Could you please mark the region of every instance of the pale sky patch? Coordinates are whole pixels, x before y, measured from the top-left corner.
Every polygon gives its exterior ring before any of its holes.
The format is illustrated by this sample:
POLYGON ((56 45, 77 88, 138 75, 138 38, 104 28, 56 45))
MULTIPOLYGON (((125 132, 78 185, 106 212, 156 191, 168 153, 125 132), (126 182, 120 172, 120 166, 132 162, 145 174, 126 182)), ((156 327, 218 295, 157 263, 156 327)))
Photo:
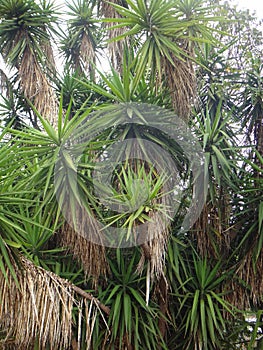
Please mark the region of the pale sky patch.
POLYGON ((255 11, 256 14, 258 18, 262 20, 263 18, 263 1, 261 0, 232 0, 231 2, 235 4, 237 4, 240 9, 250 9, 251 12, 255 11))

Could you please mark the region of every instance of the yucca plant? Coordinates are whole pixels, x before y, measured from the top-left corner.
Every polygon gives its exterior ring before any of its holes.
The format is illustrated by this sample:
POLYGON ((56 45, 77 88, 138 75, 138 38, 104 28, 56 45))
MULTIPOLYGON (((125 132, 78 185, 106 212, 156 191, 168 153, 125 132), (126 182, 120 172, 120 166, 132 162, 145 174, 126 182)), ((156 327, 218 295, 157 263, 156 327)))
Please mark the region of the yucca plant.
POLYGON ((230 119, 232 116, 229 112, 224 100, 219 100, 208 106, 198 114, 193 122, 198 126, 197 130, 202 143, 205 156, 205 175, 208 181, 208 195, 202 213, 193 228, 193 239, 197 241, 197 245, 199 250, 202 255, 210 254, 219 258, 222 254, 226 254, 230 247, 232 237, 235 229, 231 221, 231 213, 232 209, 231 196, 238 188, 238 165, 237 161, 241 158, 241 148, 237 147, 237 140, 233 131, 234 127, 229 125, 230 119))
POLYGON ((66 59, 67 64, 73 69, 73 72, 76 71, 80 74, 81 73, 93 80, 95 77, 94 67, 96 62, 96 52, 103 37, 99 31, 94 17, 95 13, 94 4, 92 1, 89 2, 78 0, 75 2, 67 4, 69 10, 67 14, 69 17, 67 33, 62 41, 60 46, 62 53, 66 59))
POLYGON ((170 346, 176 349, 221 349, 227 336, 228 323, 226 317, 227 312, 232 315, 237 314, 235 308, 225 300, 224 296, 228 291, 221 291, 221 285, 232 279, 232 272, 224 270, 223 261, 216 262, 213 266, 208 261, 206 257, 202 258, 198 257, 191 247, 190 252, 192 251, 192 259, 189 259, 189 254, 186 255, 175 240, 169 247, 168 253, 168 262, 169 266, 168 275, 171 282, 173 301, 175 304, 171 307, 175 308, 174 317, 173 321, 178 330, 171 341, 170 346))
POLYGON ((53 24, 56 19, 54 5, 46 3, 39 5, 33 0, 28 1, 20 0, 18 1, 6 0, 0 3, 0 45, 1 51, 6 61, 17 73, 16 83, 19 83, 21 93, 33 103, 39 112, 54 124, 56 122, 55 118, 57 109, 57 102, 56 97, 52 88, 47 74, 51 74, 50 67, 54 68, 54 60, 51 45, 51 36, 54 31, 53 24))
POLYGON ((161 337, 158 325, 158 305, 152 300, 149 305, 146 304, 144 296, 145 290, 145 278, 136 272, 136 266, 140 258, 139 250, 135 248, 135 250, 131 249, 110 251, 108 257, 112 273, 111 280, 108 285, 98 296, 105 304, 110 306, 111 311, 108 322, 109 330, 97 330, 103 334, 98 333, 98 339, 103 335, 105 338, 104 344, 99 346, 94 337, 94 349, 98 348, 98 346, 102 349, 143 349, 147 348, 158 349, 167 349, 161 337))
POLYGON ((227 4, 220 6, 218 1, 191 0, 77 1, 70 4, 64 14, 65 35, 52 27, 57 17, 52 3, 45 2, 3 0, 0 5, 0 38, 1 56, 12 72, 0 73, 1 106, 0 179, 0 347, 10 349, 151 349, 233 349, 256 346, 257 330, 261 325, 262 307, 262 280, 259 273, 262 267, 262 100, 261 62, 254 57, 261 57, 261 37, 252 16, 227 4), (198 141, 194 140, 181 120, 177 124, 175 140, 169 133, 176 118, 174 111, 189 124, 198 141), (61 76, 56 74, 52 49, 60 42, 60 54, 67 62, 56 60, 61 76), (130 246, 122 250, 119 246, 143 235, 143 224, 148 232, 144 240, 132 241, 140 246, 130 246), (98 56, 106 57, 108 45, 113 68, 103 61, 98 68, 98 56), (250 333, 246 318, 247 313, 258 316, 250 333), (162 214, 162 221, 155 220, 154 214, 162 214), (114 167, 106 167, 115 157, 114 167), (58 109, 57 96, 63 96, 58 109), (199 163, 191 162, 197 156, 199 163), (204 205, 200 217, 198 210, 204 205))
POLYGON ((194 49, 194 43, 209 41, 215 43, 212 34, 212 29, 208 25, 209 21, 219 19, 206 16, 207 11, 212 8, 202 7, 202 1, 182 2, 173 1, 169 2, 161 0, 148 2, 139 0, 135 2, 127 0, 128 8, 112 3, 112 5, 122 17, 118 18, 105 19, 106 22, 116 22, 115 28, 129 27, 128 31, 111 40, 119 40, 129 36, 135 36, 140 38, 140 44, 137 49, 138 59, 136 63, 136 84, 149 69, 151 73, 151 82, 157 81, 161 83, 164 75, 166 77, 168 86, 170 91, 175 112, 182 118, 187 120, 189 116, 191 101, 195 95, 195 76, 193 62, 195 58, 194 49))
MULTIPOLYGON (((243 308, 261 308, 262 302, 262 285, 257 275, 261 269, 262 259, 262 222, 263 218, 262 197, 262 166, 263 162, 262 143, 262 79, 260 76, 262 69, 262 64, 256 59, 251 62, 254 71, 248 70, 246 78, 247 86, 244 92, 244 101, 241 107, 242 123, 242 129, 245 127, 248 131, 244 137, 244 142, 245 146, 242 159, 244 167, 239 171, 240 183, 239 196, 235 199, 236 215, 236 225, 243 234, 235 236, 235 249, 233 253, 238 252, 240 259, 237 269, 237 274, 241 281, 235 288, 237 292, 242 295, 242 304, 243 308), (241 202, 243 210, 239 210, 241 202)), ((232 301, 235 302, 235 296, 232 301)))
MULTIPOLYGON (((62 75, 56 79, 56 90, 57 94, 63 96, 63 109, 67 109, 68 105, 71 104, 71 114, 69 118, 71 118, 76 114, 79 109, 89 107, 95 104, 101 104, 105 102, 106 98, 99 94, 93 89, 87 87, 88 84, 91 84, 90 80, 84 76, 80 73, 76 72, 72 73, 70 68, 66 68, 62 75)), ((104 86, 103 82, 98 82, 98 85, 101 85, 101 89, 104 86)))
MULTIPOLYGON (((114 22, 105 22, 105 26, 107 30, 106 34, 108 38, 107 46, 110 58, 110 61, 112 65, 118 72, 122 72, 122 62, 125 49, 126 48, 129 40, 123 39, 116 42, 114 39, 115 38, 125 33, 128 28, 122 27, 114 27, 114 22)), ((102 16, 106 18, 120 18, 122 17, 119 13, 113 6, 113 3, 126 7, 125 1, 119 0, 115 0, 111 2, 104 0, 99 5, 102 16)))
MULTIPOLYGON (((0 274, 1 294, 0 298, 5 301, 1 304, 0 312, 1 316, 1 327, 4 337, 1 341, 5 347, 8 343, 12 347, 30 349, 36 345, 41 349, 54 347, 58 349, 68 348, 74 339, 74 333, 79 334, 76 338, 81 338, 80 328, 73 326, 80 321, 83 313, 90 314, 90 319, 86 318, 85 334, 92 333, 93 328, 92 323, 98 307, 98 301, 91 295, 68 281, 83 282, 83 277, 79 279, 78 269, 72 264, 68 274, 61 270, 65 264, 61 258, 63 249, 51 245, 50 239, 60 227, 59 213, 55 202, 50 201, 53 192, 50 187, 50 165, 52 168, 52 140, 47 136, 36 130, 27 129, 23 131, 11 130, 2 134, 1 157, 0 229, 1 233, 0 245, 1 251, 0 274), (46 172, 44 181, 39 181, 46 172), (53 264, 56 258, 58 264, 53 264), (6 157, 8 151, 10 156, 6 157), (37 145, 34 151, 34 144, 37 145), (60 275, 68 279, 63 279, 60 275)), ((106 313, 110 311, 106 308, 106 313)))
POLYGON ((235 224, 239 232, 243 233, 234 235, 232 256, 238 256, 239 260, 236 271, 239 281, 233 281, 234 292, 232 302, 241 305, 245 309, 261 308, 262 302, 262 284, 260 279, 258 279, 258 273, 261 269, 262 259, 262 227, 263 217, 262 194, 262 181, 261 177, 263 160, 259 153, 255 152, 258 156, 256 164, 245 157, 244 162, 244 168, 239 172, 245 182, 241 185, 234 202, 235 206, 235 216, 236 220, 235 224), (235 294, 242 295, 242 302, 237 303, 235 294))
POLYGON ((138 81, 136 71, 134 68, 134 62, 133 58, 134 54, 132 49, 125 48, 121 63, 122 69, 122 73, 118 72, 113 66, 110 66, 110 74, 97 69, 97 73, 101 79, 97 84, 87 81, 81 81, 77 79, 79 83, 83 85, 83 88, 87 88, 101 98, 97 101, 112 103, 111 102, 123 103, 134 102, 140 103, 139 102, 152 104, 156 104, 160 106, 166 106, 167 108, 171 107, 171 101, 168 90, 163 83, 161 84, 153 90, 149 84, 150 74, 143 76, 138 81))

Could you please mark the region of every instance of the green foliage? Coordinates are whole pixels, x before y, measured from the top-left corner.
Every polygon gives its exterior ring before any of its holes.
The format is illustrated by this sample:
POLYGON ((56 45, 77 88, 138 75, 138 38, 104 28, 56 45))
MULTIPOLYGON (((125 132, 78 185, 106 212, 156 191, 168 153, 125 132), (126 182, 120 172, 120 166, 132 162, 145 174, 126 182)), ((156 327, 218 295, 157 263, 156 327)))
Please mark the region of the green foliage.
POLYGON ((225 299, 226 293, 222 288, 232 277, 232 273, 228 272, 224 270, 224 264, 220 261, 216 263, 212 262, 208 262, 207 258, 202 259, 194 253, 187 254, 173 241, 169 247, 168 254, 169 268, 168 273, 172 287, 173 307, 175 310, 173 322, 175 323, 179 330, 178 334, 174 336, 170 345, 171 347, 177 344, 179 349, 221 349, 225 341, 228 327, 227 314, 236 317, 236 310, 225 299), (177 251, 179 247, 179 254, 177 251))
POLYGON ((183 60, 187 57, 189 57, 189 53, 183 49, 181 44, 183 40, 194 43, 207 42, 215 43, 212 33, 212 28, 208 26, 209 21, 218 20, 218 18, 212 18, 206 14, 212 8, 201 7, 202 1, 199 2, 197 7, 195 1, 190 2, 186 2, 155 0, 148 2, 141 0, 135 1, 127 0, 128 8, 117 4, 111 4, 119 13, 122 17, 115 19, 105 19, 104 21, 120 23, 114 27, 129 27, 128 31, 113 40, 119 40, 127 36, 136 36, 140 39, 140 43, 137 54, 139 59, 136 63, 136 75, 135 82, 138 83, 148 68, 151 71, 153 80, 156 72, 161 76, 163 69, 162 70, 163 59, 167 60, 175 66, 174 57, 183 60))
POLYGON ((120 103, 137 102, 156 104, 162 106, 164 105, 168 108, 171 104, 168 92, 164 85, 153 90, 148 81, 151 79, 150 75, 142 76, 138 81, 137 75, 137 71, 134 67, 135 62, 139 63, 136 58, 135 61, 132 59, 133 55, 132 49, 125 48, 122 63, 122 72, 121 74, 111 67, 110 75, 97 70, 101 80, 99 85, 88 81, 87 82, 83 81, 82 84, 92 91, 97 93, 101 98, 103 97, 110 102, 115 101, 120 103))
MULTIPOLYGON (((78 285, 84 298, 72 311, 72 347, 108 350, 172 349, 177 350, 217 350, 241 348, 243 342, 248 349, 255 348, 261 326, 263 285, 260 276, 263 266, 263 197, 262 56, 262 37, 254 17, 245 11, 238 11, 227 3, 221 5, 216 1, 192 0, 139 0, 115 1, 111 3, 78 0, 67 4, 67 23, 63 34, 52 27, 57 21, 56 7, 50 2, 37 3, 32 0, 2 0, 0 4, 0 50, 5 63, 13 69, 11 77, 0 72, 0 115, 1 119, 0 152, 0 283, 19 287, 21 256, 43 276, 46 271, 51 279, 62 278, 73 283, 66 291, 75 298, 73 290, 78 285), (80 201, 88 211, 106 227, 126 228, 128 239, 136 226, 151 221, 152 212, 160 213, 173 221, 167 235, 167 245, 161 252, 147 251, 147 246, 118 249, 105 248, 109 270, 92 285, 93 276, 87 274, 81 261, 77 260, 72 247, 63 245, 59 239, 65 232, 65 219, 61 210, 66 203, 73 214, 72 221, 78 219, 80 201), (196 97, 190 97, 191 116, 189 126, 199 141, 204 153, 204 165, 208 188, 199 188, 207 195, 204 210, 194 226, 182 235, 179 230, 184 216, 189 209, 195 189, 191 163, 187 157, 187 150, 161 130, 170 123, 173 105, 170 93, 177 94, 179 85, 169 86, 177 76, 179 63, 190 64, 197 76, 196 97), (22 62, 26 64, 26 72, 30 72, 31 63, 26 60, 28 51, 34 59, 35 73, 27 82, 37 82, 35 74, 49 74, 43 84, 54 90, 59 99, 58 106, 52 105, 51 111, 57 115, 55 125, 39 113, 33 105, 34 96, 24 96, 23 85, 29 76, 19 75, 22 62), (166 151, 173 161, 180 178, 181 201, 172 205, 177 209, 172 219, 170 205, 161 204, 162 197, 172 192, 174 188, 165 189, 169 179, 147 161, 152 154, 145 147, 146 140, 166 151), (109 154, 113 144, 132 139, 139 142, 128 144, 126 158, 116 166, 110 177, 111 187, 100 178, 95 181, 94 176, 109 154), (112 30, 111 38, 123 59, 119 67, 104 69, 104 60, 98 68, 98 57, 107 46, 105 30, 112 30), (55 72, 50 44, 52 39, 65 62, 59 73, 55 72), (154 276, 153 258, 160 260, 163 268, 159 276, 154 276), (101 18, 101 5, 110 6, 112 18, 101 18), (245 317, 249 313, 256 314, 256 320, 251 329, 245 317), (142 102, 152 105, 143 116, 139 107, 142 102), (137 124, 120 123, 127 117, 137 119, 137 124), (88 303, 96 305, 96 311, 87 311, 88 303), (165 70, 165 61, 170 66, 171 78, 165 70), (153 120, 156 113, 163 118, 153 120), (161 282, 168 283, 162 291, 161 282), (95 195, 98 188, 102 197, 95 195)), ((93 254, 95 245, 86 247, 83 241, 77 242, 86 254, 93 254)), ((180 77, 182 86, 187 78, 183 73, 180 77)), ((161 155, 153 154, 160 160, 161 155)))
POLYGON ((48 43, 49 37, 48 32, 54 31, 52 24, 57 18, 55 12, 55 7, 50 3, 46 3, 46 5, 39 5, 33 0, 26 1, 22 0, 15 1, 11 0, 3 0, 0 5, 0 47, 1 51, 9 63, 14 66, 19 66, 21 57, 26 49, 32 50, 36 55, 37 59, 41 62, 43 61, 43 52, 40 44, 48 43))
MULTIPOLYGON (((139 276, 136 272, 136 266, 138 263, 139 254, 137 248, 135 251, 127 250, 120 250, 118 249, 114 252, 110 252, 109 259, 112 275, 110 280, 106 289, 98 294, 102 301, 111 308, 111 313, 109 317, 108 324, 109 328, 108 343, 105 349, 122 349, 129 346, 136 350, 142 350, 147 348, 156 349, 168 349, 161 339, 157 321, 158 317, 158 305, 153 301, 148 305, 146 305, 145 296, 145 277, 139 276)), ((94 348, 99 346, 95 339, 94 348)))

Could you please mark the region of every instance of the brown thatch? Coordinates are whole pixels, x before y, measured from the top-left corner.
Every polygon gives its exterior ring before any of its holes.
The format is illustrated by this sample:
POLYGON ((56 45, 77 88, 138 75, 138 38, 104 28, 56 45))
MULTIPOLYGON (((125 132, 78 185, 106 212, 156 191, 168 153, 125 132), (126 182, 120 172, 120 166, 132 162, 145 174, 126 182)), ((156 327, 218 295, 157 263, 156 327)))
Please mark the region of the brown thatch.
POLYGON ((81 230, 90 230, 86 238, 81 234, 75 231, 68 223, 64 224, 60 234, 61 238, 61 244, 69 249, 75 258, 83 267, 86 278, 91 278, 94 288, 97 288, 98 281, 101 276, 105 278, 107 276, 109 269, 108 264, 106 258, 106 254, 105 247, 102 245, 96 244, 89 240, 88 239, 88 235, 92 235, 94 229, 94 237, 99 234, 99 228, 95 226, 95 221, 89 220, 90 216, 87 216, 82 226, 81 230))
POLYGON ((21 89, 25 97, 29 99, 34 105, 38 112, 45 118, 55 127, 57 123, 58 103, 55 94, 54 90, 50 84, 45 73, 41 68, 38 62, 36 57, 28 47, 25 51, 21 60, 21 63, 18 69, 19 76, 21 89))
POLYGON ((81 324, 83 317, 83 309, 87 317, 85 318, 87 333, 87 345, 86 350, 90 348, 89 342, 93 331, 94 321, 98 309, 100 308, 109 314, 109 309, 99 303, 97 299, 53 273, 36 266, 31 262, 23 257, 20 258, 21 265, 19 269, 14 262, 14 266, 19 284, 19 288, 7 268, 6 277, 0 271, 0 328, 5 337, 0 342, 0 347, 7 348, 13 347, 22 350, 34 348, 34 344, 38 344, 40 350, 46 349, 49 345, 51 349, 69 349, 74 338, 72 328, 74 323, 73 314, 73 307, 78 309, 79 315, 76 327, 78 330, 77 340, 81 339, 81 324))
POLYGON ((238 279, 233 280, 231 288, 232 292, 230 296, 231 301, 234 305, 240 309, 244 310, 248 310, 257 305, 261 307, 263 303, 263 279, 261 278, 263 266, 263 250, 261 250, 260 254, 257 260, 255 262, 255 257, 253 253, 253 248, 246 255, 239 265, 234 276, 238 279))
POLYGON ((137 272, 141 274, 144 267, 145 262, 147 263, 146 286, 146 304, 148 304, 150 297, 150 286, 154 280, 161 281, 161 280, 166 281, 165 276, 164 278, 165 259, 167 244, 169 236, 169 228, 166 221, 159 215, 161 214, 157 212, 152 214, 152 222, 149 222, 147 229, 147 235, 150 239, 146 242, 141 245, 141 258, 138 264, 137 268, 137 272))
POLYGON ((1 68, 0 70, 0 93, 6 92, 5 93, 8 98, 9 96, 8 79, 8 78, 5 73, 1 68))
MULTIPOLYGON (((43 51, 45 59, 45 63, 48 71, 53 74, 56 74, 56 64, 52 47, 51 43, 48 39, 48 41, 41 43, 41 48, 43 51)), ((47 32, 46 28, 44 26, 43 31, 46 32, 47 32)), ((47 35, 48 37, 48 34, 47 35)))
MULTIPOLYGON (((141 251, 142 255, 137 268, 137 272, 141 273, 144 267, 145 260, 148 264, 147 281, 148 288, 149 287, 151 280, 158 279, 162 276, 164 271, 166 250, 170 232, 169 229, 170 222, 169 218, 171 215, 170 211, 171 205, 168 193, 169 193, 171 189, 168 184, 164 181, 156 197, 151 200, 151 204, 152 208, 145 215, 150 219, 143 223, 137 219, 133 221, 133 226, 132 231, 135 236, 139 233, 140 237, 136 237, 136 239, 141 245, 141 251)), ((161 173, 164 170, 161 165, 163 162, 162 155, 157 153, 154 149, 150 149, 141 141, 136 143, 133 139, 132 147, 127 148, 127 154, 126 155, 130 162, 126 162, 126 166, 132 168, 135 173, 143 167, 146 173, 150 174, 152 167, 151 160, 153 156, 157 164, 159 164, 159 168, 152 172, 150 181, 154 182, 158 176, 162 176, 161 173)))
MULTIPOLYGON (((111 41, 115 38, 123 34, 128 30, 124 27, 120 28, 110 28, 117 24, 113 22, 109 22, 104 25, 108 28, 108 40, 109 38, 108 49, 110 58, 112 66, 118 71, 121 72, 122 68, 123 54, 125 45, 128 43, 127 39, 123 39, 116 41, 111 41)), ((120 18, 122 17, 114 8, 108 1, 103 0, 101 3, 101 14, 106 18, 120 18)), ((120 0, 114 0, 110 2, 120 5, 123 5, 123 2, 120 0)))
POLYGON ((138 267, 139 273, 142 268, 144 260, 147 259, 150 266, 150 275, 152 279, 155 275, 158 278, 162 276, 164 270, 165 262, 165 257, 167 245, 169 234, 169 228, 167 227, 167 223, 158 212, 157 213, 149 214, 150 218, 151 216, 153 221, 148 223, 148 231, 147 236, 151 238, 142 245, 142 257, 138 267))
POLYGON ((231 217, 229 200, 228 195, 223 193, 221 188, 217 202, 214 206, 211 202, 205 204, 201 213, 198 219, 195 223, 192 229, 192 235, 193 239, 197 242, 197 247, 199 252, 202 257, 206 257, 219 259, 223 256, 227 257, 230 250, 230 246, 231 240, 235 234, 235 228, 230 226, 230 217, 231 217))
POLYGON ((91 39, 88 34, 84 32, 82 36, 80 47, 80 52, 79 52, 83 67, 84 71, 87 72, 90 77, 90 78, 94 78, 94 68, 91 64, 95 64, 95 49, 91 39))
POLYGON ((170 91, 172 104, 176 114, 181 118, 186 121, 188 121, 193 103, 195 98, 196 92, 196 78, 194 70, 193 62, 190 57, 193 57, 193 53, 189 53, 185 50, 189 57, 185 57, 180 59, 171 54, 173 61, 173 65, 167 58, 163 59, 163 70, 168 87, 170 91))

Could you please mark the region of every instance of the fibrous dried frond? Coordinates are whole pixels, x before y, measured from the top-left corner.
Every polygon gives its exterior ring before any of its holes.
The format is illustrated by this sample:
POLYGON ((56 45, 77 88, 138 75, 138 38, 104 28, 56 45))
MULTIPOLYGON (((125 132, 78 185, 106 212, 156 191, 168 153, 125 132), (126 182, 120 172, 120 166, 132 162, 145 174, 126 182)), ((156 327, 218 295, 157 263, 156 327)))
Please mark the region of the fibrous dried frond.
POLYGON ((198 251, 202 257, 216 258, 217 259, 223 255, 227 256, 227 254, 230 250, 230 245, 232 236, 235 232, 233 226, 230 226, 230 203, 228 195, 221 192, 220 197, 217 201, 216 205, 214 205, 210 202, 205 204, 201 213, 199 217, 195 223, 192 230, 192 236, 197 245, 198 251))
POLYGON ((18 350, 32 349, 34 344, 38 344, 38 349, 69 349, 73 338, 72 327, 74 322, 73 315, 73 307, 78 309, 82 319, 82 312, 90 316, 86 320, 86 331, 90 338, 93 329, 96 312, 99 306, 99 302, 89 294, 53 273, 36 266, 31 262, 23 257, 21 257, 21 265, 19 269, 14 263, 15 268, 20 290, 7 268, 7 277, 0 273, 0 326, 2 331, 6 336, 1 342, 3 346, 9 346, 10 342, 18 350), (88 299, 93 302, 87 302, 88 299))
POLYGON ((92 65, 93 64, 95 63, 95 50, 94 45, 91 38, 90 38, 88 34, 84 32, 82 36, 80 47, 80 56, 84 70, 88 72, 91 78, 94 75, 93 71, 95 70, 94 69, 92 65))
MULTIPOLYGON (((125 33, 128 29, 124 27, 120 28, 110 28, 117 24, 113 22, 109 22, 104 25, 108 28, 108 36, 109 40, 108 47, 109 54, 112 65, 117 71, 121 72, 121 65, 123 57, 124 48, 127 43, 127 39, 123 39, 116 41, 111 41, 115 38, 125 33)), ((109 18, 120 18, 122 17, 109 2, 103 0, 101 4, 101 12, 104 17, 109 18)), ((111 2, 119 5, 123 5, 123 2, 120 0, 114 0, 111 2)))
POLYGON ((5 73, 1 68, 0 71, 0 94, 5 93, 8 98, 9 94, 8 79, 8 78, 5 73))
MULTIPOLYGON (((71 227, 68 223, 65 223, 60 233, 61 237, 61 245, 68 247, 69 250, 73 255, 81 264, 84 270, 84 272, 87 278, 91 278, 93 283, 94 287, 97 288, 98 280, 100 276, 106 277, 109 269, 106 257, 105 247, 102 245, 96 244, 89 240, 88 241, 88 236, 93 234, 94 231, 94 237, 100 233, 99 228, 95 226, 95 221, 88 219, 91 217, 89 215, 85 215, 82 219, 79 213, 79 218, 81 221, 80 225, 81 225, 80 231, 81 233, 77 232, 72 228, 74 224, 73 223, 71 227), (87 229, 89 232, 86 239, 83 234, 87 229)), ((80 209, 78 212, 80 213, 80 209)))
MULTIPOLYGON (((43 50, 45 59, 45 63, 48 69, 48 71, 54 73, 52 74, 56 74, 56 64, 53 51, 52 46, 50 41, 45 41, 47 42, 41 43, 41 49, 43 50)), ((47 29, 43 28, 44 31, 47 31, 45 30, 47 29)))
MULTIPOLYGON (((163 273, 165 264, 165 257, 168 239, 169 237, 169 229, 167 226, 167 221, 161 214, 157 212, 158 213, 149 213, 149 217, 151 217, 152 221, 148 223, 147 227, 148 231, 148 236, 150 239, 142 245, 142 249, 143 255, 142 259, 144 260, 146 258, 150 264, 150 274, 152 279, 154 276, 158 279, 163 273)), ((139 267, 143 267, 141 263, 139 263, 139 267)))
MULTIPOLYGON (((211 232, 210 227, 211 223, 211 216, 213 216, 213 220, 212 221, 217 221, 213 214, 212 213, 212 206, 208 204, 205 204, 201 213, 198 219, 195 223, 192 230, 192 234, 193 238, 196 242, 198 251, 202 257, 212 257, 217 255, 215 251, 214 252, 213 238, 215 238, 216 237, 211 236, 211 232)), ((212 223, 215 224, 215 222, 212 223)))
POLYGON ((108 270, 108 264, 106 258, 106 253, 101 230, 93 212, 88 212, 84 205, 82 207, 77 200, 74 203, 74 211, 73 213, 69 200, 66 207, 67 215, 67 221, 62 228, 59 239, 60 239, 62 245, 67 247, 76 259, 80 262, 83 267, 86 277, 91 278, 95 287, 96 287, 100 276, 106 277, 108 270))
MULTIPOLYGON (((169 239, 169 232, 172 207, 171 198, 169 194, 171 190, 171 184, 168 183, 165 176, 161 175, 163 171, 165 172, 167 164, 164 163, 163 155, 158 153, 155 149, 142 142, 135 142, 133 139, 132 147, 128 148, 130 152, 126 155, 129 160, 128 164, 128 168, 132 168, 135 173, 139 173, 142 166, 148 177, 147 179, 152 187, 154 185, 155 181, 160 178, 162 179, 160 187, 155 195, 148 204, 151 208, 145 214, 148 218, 148 220, 144 222, 136 219, 133 223, 133 231, 136 236, 140 232, 138 242, 145 242, 141 245, 142 249, 142 256, 137 268, 138 272, 141 273, 144 265, 144 261, 147 260, 150 267, 149 272, 150 280, 155 278, 159 279, 163 274, 165 263, 165 257, 168 239, 169 239), (154 158, 156 168, 153 169, 152 159, 154 158)), ((145 191, 142 186, 141 193, 145 191)))
POLYGON ((146 289, 146 304, 148 304, 150 296, 150 285, 155 279, 160 280, 161 278, 165 281, 164 273, 165 263, 165 259, 167 244, 169 237, 169 228, 167 224, 167 220, 158 212, 154 212, 149 215, 151 217, 152 221, 149 222, 147 226, 147 237, 149 237, 149 240, 141 245, 142 253, 141 258, 138 264, 137 268, 137 272, 141 273, 142 271, 146 260, 147 262, 146 289))
POLYGON ((188 121, 190 115, 192 104, 194 100, 196 92, 196 81, 193 63, 189 58, 180 59, 171 54, 171 56, 173 59, 173 65, 167 58, 163 59, 163 70, 168 87, 170 91, 172 104, 176 114, 181 118, 186 121, 188 121))
POLYGON ((33 55, 31 51, 28 47, 25 51, 21 61, 21 64, 18 70, 20 81, 21 89, 25 97, 29 99, 33 103, 35 107, 41 115, 47 119, 55 127, 57 123, 58 103, 55 94, 54 90, 50 84, 45 73, 42 70, 34 54, 33 55))
POLYGON ((236 271, 236 275, 239 279, 243 281, 240 285, 235 281, 233 281, 233 294, 231 294, 231 302, 239 308, 244 310, 249 309, 258 305, 262 305, 263 285, 263 280, 261 277, 263 266, 263 251, 262 249, 257 260, 255 262, 255 257, 253 253, 253 249, 251 249, 246 255, 236 271), (244 282, 245 284, 246 287, 244 287, 244 282))
MULTIPOLYGON (((126 39, 122 39, 117 41, 112 41, 108 43, 108 49, 112 65, 119 73, 123 70, 121 68, 123 57, 124 48, 127 41, 126 39)), ((111 40, 123 34, 126 30, 127 29, 123 30, 123 28, 114 28, 110 29, 109 39, 111 40)))

